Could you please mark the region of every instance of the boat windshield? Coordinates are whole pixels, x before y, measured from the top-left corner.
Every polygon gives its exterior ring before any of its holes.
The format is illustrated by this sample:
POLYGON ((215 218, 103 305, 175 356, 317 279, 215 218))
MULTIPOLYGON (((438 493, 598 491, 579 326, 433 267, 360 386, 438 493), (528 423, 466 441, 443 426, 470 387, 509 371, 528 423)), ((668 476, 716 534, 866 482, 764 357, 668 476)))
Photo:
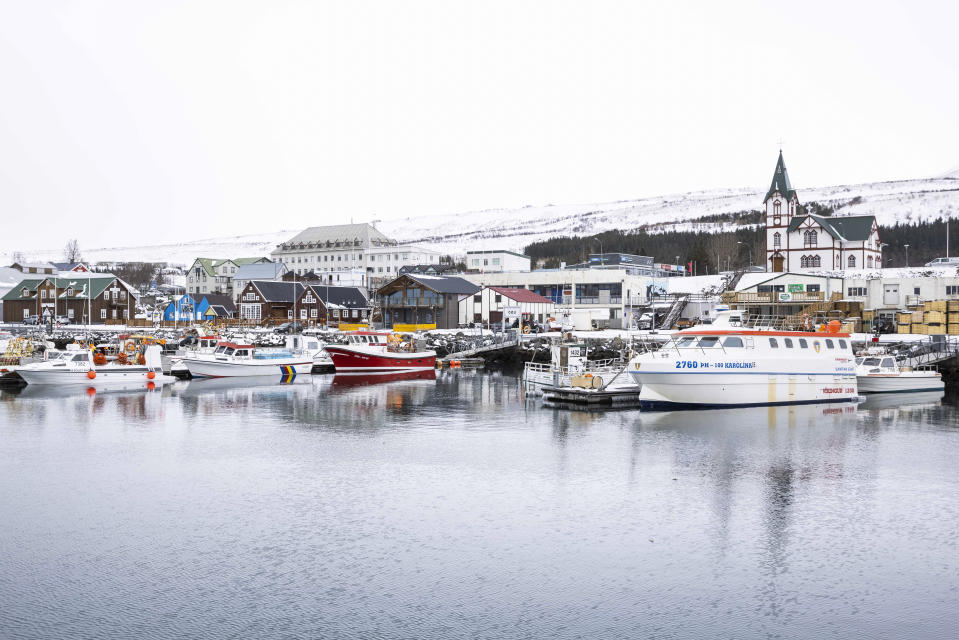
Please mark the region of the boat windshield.
POLYGON ((880 358, 871 357, 869 358, 865 358, 862 362, 862 366, 871 366, 875 367, 880 365, 880 358))
POLYGON ((675 343, 677 348, 685 348, 690 347, 694 345, 696 339, 691 336, 685 336, 678 339, 675 343))
POLYGON ((224 355, 230 356, 234 354, 235 350, 231 347, 226 347, 224 351, 224 355))
POLYGON ((708 336, 700 339, 699 344, 699 348, 711 348, 716 347, 719 343, 719 338, 715 336, 708 336))
POLYGON ((88 355, 87 353, 80 353, 82 354, 77 354, 72 357, 72 361, 77 362, 84 362, 89 360, 88 355))
POLYGON ((881 367, 886 368, 893 368, 895 367, 895 363, 893 358, 883 358, 881 365, 881 367))
POLYGON ((227 348, 228 347, 222 346, 220 346, 216 348, 215 353, 220 354, 224 353, 227 348))

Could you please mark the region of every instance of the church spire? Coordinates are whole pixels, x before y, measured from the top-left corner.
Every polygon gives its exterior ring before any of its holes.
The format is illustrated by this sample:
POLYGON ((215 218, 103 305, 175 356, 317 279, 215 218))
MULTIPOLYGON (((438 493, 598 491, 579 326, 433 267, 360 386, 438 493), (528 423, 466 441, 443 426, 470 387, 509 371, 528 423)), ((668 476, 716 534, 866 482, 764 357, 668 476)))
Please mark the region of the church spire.
POLYGON ((778 191, 787 201, 792 199, 795 195, 795 190, 792 188, 784 161, 781 148, 771 184, 771 185, 764 199, 764 203, 772 197, 773 193, 778 191))

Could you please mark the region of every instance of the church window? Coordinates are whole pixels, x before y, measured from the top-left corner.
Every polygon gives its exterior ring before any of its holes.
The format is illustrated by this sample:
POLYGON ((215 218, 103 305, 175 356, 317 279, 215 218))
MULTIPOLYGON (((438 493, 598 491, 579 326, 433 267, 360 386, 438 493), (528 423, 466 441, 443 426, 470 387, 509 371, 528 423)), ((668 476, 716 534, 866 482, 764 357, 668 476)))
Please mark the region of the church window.
POLYGON ((812 260, 813 262, 812 266, 815 267, 821 267, 821 258, 819 255, 815 255, 812 260))
POLYGON ((773 205, 774 213, 775 216, 780 216, 781 214, 781 205, 780 201, 776 200, 773 205))
POLYGON ((807 230, 804 234, 804 247, 814 247, 818 245, 817 232, 814 230, 807 230))
POLYGON ((778 232, 776 232, 773 237, 774 242, 773 243, 775 248, 777 248, 781 247, 781 234, 778 232))
POLYGON ((848 258, 847 263, 849 268, 855 268, 856 264, 856 260, 854 255, 850 255, 848 258))
POLYGON ((872 268, 873 264, 873 258, 872 256, 868 256, 867 259, 867 264, 868 268, 872 268))
POLYGON ((800 263, 801 268, 806 268, 808 265, 808 260, 807 256, 803 255, 805 256, 801 256, 800 263))

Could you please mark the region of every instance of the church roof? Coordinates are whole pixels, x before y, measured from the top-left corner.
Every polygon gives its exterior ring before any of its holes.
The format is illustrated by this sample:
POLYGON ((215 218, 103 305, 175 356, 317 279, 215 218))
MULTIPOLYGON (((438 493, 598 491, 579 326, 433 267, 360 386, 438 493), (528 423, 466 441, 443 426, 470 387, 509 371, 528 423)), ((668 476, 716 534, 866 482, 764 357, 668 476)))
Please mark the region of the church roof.
POLYGON ((782 194, 787 201, 796 196, 796 191, 792 188, 781 150, 778 159, 770 187, 764 199, 764 203, 770 199, 776 191, 782 194))
POLYGON ((798 229, 806 218, 812 218, 833 237, 841 241, 864 241, 868 239, 875 223, 875 216, 870 215, 858 216, 826 217, 809 214, 804 216, 797 216, 793 217, 787 230, 790 233, 798 229))

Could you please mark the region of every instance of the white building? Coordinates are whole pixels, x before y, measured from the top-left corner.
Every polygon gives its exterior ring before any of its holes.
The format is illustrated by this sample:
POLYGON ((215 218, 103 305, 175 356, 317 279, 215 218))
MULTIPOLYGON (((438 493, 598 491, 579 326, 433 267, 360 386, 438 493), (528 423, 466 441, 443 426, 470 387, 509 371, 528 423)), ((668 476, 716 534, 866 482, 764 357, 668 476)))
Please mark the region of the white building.
POLYGON ((205 294, 209 293, 227 295, 234 297, 233 279, 239 269, 242 265, 269 263, 269 259, 265 257, 254 257, 252 258, 219 259, 209 258, 196 258, 186 275, 186 292, 192 294, 205 294))
POLYGON ((768 272, 794 272, 813 269, 835 269, 880 268, 882 263, 882 248, 875 216, 822 216, 803 213, 796 191, 792 189, 781 150, 772 181, 764 200, 766 231, 766 268, 768 272))
POLYGON ((403 265, 418 264, 434 264, 439 262, 440 253, 418 246, 400 243, 387 237, 368 223, 310 227, 277 247, 272 253, 275 260, 283 262, 292 271, 299 275, 311 272, 318 274, 360 270, 368 275, 368 286, 373 287, 377 278, 392 279, 403 265))
POLYGON ((485 287, 472 296, 467 296, 460 301, 460 324, 468 324, 474 322, 486 324, 502 322, 503 318, 504 306, 519 307, 520 311, 524 318, 528 318, 539 323, 545 323, 554 313, 555 305, 553 301, 525 288, 517 287, 497 287, 485 287))
POLYGON ((531 271, 531 257, 513 252, 502 250, 488 251, 466 251, 466 265, 468 271, 481 273, 515 271, 531 271))

